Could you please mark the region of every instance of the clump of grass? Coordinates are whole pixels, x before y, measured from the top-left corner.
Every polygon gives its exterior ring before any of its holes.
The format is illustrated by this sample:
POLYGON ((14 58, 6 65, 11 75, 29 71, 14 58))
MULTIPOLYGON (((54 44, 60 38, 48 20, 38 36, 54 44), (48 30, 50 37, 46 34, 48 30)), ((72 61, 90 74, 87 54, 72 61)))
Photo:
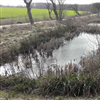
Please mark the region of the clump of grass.
POLYGON ((89 23, 100 23, 100 18, 97 16, 95 16, 89 19, 89 23))
POLYGON ((11 91, 9 90, 16 92, 30 93, 31 92, 34 90, 36 83, 34 79, 32 80, 28 78, 20 77, 8 77, 10 78, 6 77, 0 77, 0 83, 1 85, 0 90, 4 90, 5 89, 11 91))
POLYGON ((52 76, 45 77, 39 80, 42 80, 38 82, 40 83, 37 83, 40 90, 38 92, 39 94, 46 95, 61 95, 66 96, 64 95, 69 96, 75 96, 73 97, 80 96, 85 96, 96 95, 95 92, 96 91, 97 94, 99 92, 97 88, 94 87, 96 87, 96 83, 94 82, 96 82, 93 78, 89 76, 89 77, 85 75, 82 76, 82 74, 79 78, 76 74, 69 74, 67 75, 61 75, 60 77, 52 76), (94 90, 95 88, 95 91, 94 90))
POLYGON ((100 27, 98 26, 86 26, 81 30, 84 32, 92 34, 100 34, 100 27))
POLYGON ((70 73, 66 75, 63 74, 58 77, 59 76, 52 75, 41 77, 35 80, 23 78, 18 77, 16 78, 12 77, 14 78, 8 79, 3 77, 3 79, 0 78, 1 90, 3 89, 7 90, 12 91, 12 90, 16 92, 27 93, 34 93, 34 94, 46 96, 46 95, 51 96, 58 96, 56 95, 63 96, 76 97, 83 96, 87 96, 85 97, 91 96, 95 96, 100 94, 100 90, 99 92, 100 86, 99 87, 100 81, 100 75, 98 76, 99 77, 95 76, 96 78, 93 78, 95 77, 88 74, 84 74, 79 76, 76 75, 78 74, 72 74, 70 73))
MULTIPOLYGON (((97 50, 98 51, 93 52, 95 51, 92 52, 87 56, 81 59, 80 63, 84 69, 84 72, 87 73, 93 73, 91 74, 95 73, 96 70, 98 72, 100 69, 100 46, 98 43, 99 46, 97 50)), ((98 73, 97 72, 97 74, 98 74, 98 73)))

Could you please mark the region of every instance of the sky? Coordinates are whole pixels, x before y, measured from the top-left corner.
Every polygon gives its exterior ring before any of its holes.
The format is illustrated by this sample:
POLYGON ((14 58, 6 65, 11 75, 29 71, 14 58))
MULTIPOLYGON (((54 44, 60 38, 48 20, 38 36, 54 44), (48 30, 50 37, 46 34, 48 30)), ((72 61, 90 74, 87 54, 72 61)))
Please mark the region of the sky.
MULTIPOLYGON (((21 5, 25 5, 23 1, 24 0, 0 0, 0 4, 5 5, 14 5, 12 6, 21 5)), ((97 2, 100 2, 100 0, 66 0, 66 3, 69 4, 89 4, 97 2)), ((38 2, 46 2, 46 0, 34 0, 32 1, 33 3, 38 2)))

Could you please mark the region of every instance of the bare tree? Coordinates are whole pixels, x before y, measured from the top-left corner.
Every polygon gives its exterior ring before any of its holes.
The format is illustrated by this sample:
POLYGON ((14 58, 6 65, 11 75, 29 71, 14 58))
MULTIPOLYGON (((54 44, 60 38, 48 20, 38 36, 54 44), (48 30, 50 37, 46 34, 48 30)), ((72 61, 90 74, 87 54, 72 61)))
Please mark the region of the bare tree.
POLYGON ((52 21, 53 19, 51 15, 52 11, 53 11, 51 3, 47 2, 49 1, 47 0, 46 7, 48 10, 49 16, 52 21))
POLYGON ((99 17, 100 15, 100 3, 94 3, 93 6, 97 11, 99 17))
POLYGON ((71 7, 75 12, 77 15, 81 16, 78 10, 78 5, 76 3, 75 5, 71 5, 71 7))
POLYGON ((50 0, 50 1, 52 4, 53 10, 56 17, 56 20, 60 20, 60 22, 63 18, 64 5, 64 4, 66 0, 57 0, 58 6, 57 4, 56 5, 56 0, 50 0), (57 5, 58 7, 57 9, 57 5), (57 10, 58 10, 58 11, 57 12, 57 10))
POLYGON ((56 20, 59 20, 59 18, 57 10, 56 2, 54 0, 50 0, 52 4, 54 13, 56 17, 56 20))
POLYGON ((26 4, 28 16, 31 24, 34 24, 34 22, 31 12, 31 6, 32 0, 24 0, 25 5, 26 4))
POLYGON ((58 0, 59 10, 59 20, 62 20, 64 16, 64 4, 66 0, 58 0))

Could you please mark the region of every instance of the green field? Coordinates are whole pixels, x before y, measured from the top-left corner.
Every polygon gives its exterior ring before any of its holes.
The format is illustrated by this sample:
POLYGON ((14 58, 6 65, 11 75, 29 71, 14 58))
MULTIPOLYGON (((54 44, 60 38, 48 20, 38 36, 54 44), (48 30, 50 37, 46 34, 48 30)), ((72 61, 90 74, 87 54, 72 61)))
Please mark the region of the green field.
MULTIPOLYGON (((15 21, 28 21, 27 13, 27 9, 25 8, 11 8, 1 7, 0 10, 0 16, 1 22, 4 21, 12 20, 15 21)), ((31 11, 34 19, 37 20, 44 20, 49 19, 48 10, 44 9, 32 9, 31 11)), ((64 11, 65 16, 72 16, 77 14, 73 11, 64 11)), ((55 17, 53 11, 52 13, 52 17, 55 17)), ((78 12, 82 13, 84 12, 80 11, 78 12)))
MULTIPOLYGON (((0 18, 14 17, 25 16, 27 16, 27 9, 25 8, 0 8, 1 9, 0 12, 1 14, 0 18)), ((41 16, 46 15, 48 15, 48 11, 45 9, 32 9, 32 11, 31 11, 34 18, 37 18, 35 17, 41 18, 41 16)))

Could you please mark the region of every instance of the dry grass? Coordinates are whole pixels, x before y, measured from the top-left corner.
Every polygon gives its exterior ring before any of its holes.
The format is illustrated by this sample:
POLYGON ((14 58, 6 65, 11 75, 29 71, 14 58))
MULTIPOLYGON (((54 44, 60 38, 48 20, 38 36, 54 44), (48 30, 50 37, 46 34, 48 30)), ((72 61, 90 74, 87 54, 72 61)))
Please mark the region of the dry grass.
POLYGON ((13 46, 16 45, 19 47, 20 43, 21 39, 22 41, 23 39, 28 37, 32 35, 32 36, 37 33, 39 34, 40 33, 49 29, 51 29, 55 27, 56 25, 56 23, 54 22, 51 23, 50 21, 50 23, 46 22, 42 23, 39 23, 32 27, 31 25, 22 25, 24 26, 18 25, 20 26, 14 26, 6 27, 1 30, 0 31, 0 50, 5 51, 8 47, 8 49, 13 46))
POLYGON ((30 95, 26 94, 22 94, 11 92, 11 93, 3 91, 0 91, 0 100, 98 100, 100 99, 96 99, 100 97, 95 98, 97 97, 93 98, 87 98, 85 97, 81 98, 75 97, 77 98, 71 98, 70 96, 70 98, 58 96, 59 97, 45 97, 33 95, 29 94, 30 95))
POLYGON ((84 69, 84 72, 87 73, 93 73, 91 74, 95 73, 96 72, 94 71, 99 72, 95 74, 98 74, 99 76, 100 68, 100 42, 99 37, 97 41, 98 41, 98 44, 95 44, 99 46, 98 47, 97 51, 93 51, 85 57, 81 59, 80 63, 84 69))

